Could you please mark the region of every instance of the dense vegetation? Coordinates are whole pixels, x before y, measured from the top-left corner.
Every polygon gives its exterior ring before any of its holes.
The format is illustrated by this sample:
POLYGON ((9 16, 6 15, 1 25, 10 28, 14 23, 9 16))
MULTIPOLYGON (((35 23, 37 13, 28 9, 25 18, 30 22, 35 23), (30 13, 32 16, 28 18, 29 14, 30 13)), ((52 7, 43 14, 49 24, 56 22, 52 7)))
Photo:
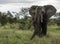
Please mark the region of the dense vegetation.
MULTIPOLYGON (((33 28, 32 24, 32 20, 30 15, 29 17, 28 10, 27 8, 21 8, 21 11, 19 13, 7 11, 7 13, 4 13, 0 12, 0 22, 1 26, 8 25, 8 24, 14 26, 15 25, 14 29, 16 27, 17 27, 21 29, 23 30, 28 29, 32 29, 33 28), (17 26, 17 25, 18 25, 19 26, 17 26)), ((53 16, 57 18, 50 18, 48 22, 49 27, 51 25, 53 25, 60 26, 60 13, 55 13, 57 14, 53 16)))
POLYGON ((51 27, 48 28, 48 33, 46 37, 45 36, 41 38, 37 37, 37 36, 32 40, 30 40, 31 37, 33 33, 33 31, 29 30, 20 30, 12 29, 8 28, 8 29, 1 27, 0 28, 0 44, 60 44, 60 28, 58 27, 53 28, 51 27))

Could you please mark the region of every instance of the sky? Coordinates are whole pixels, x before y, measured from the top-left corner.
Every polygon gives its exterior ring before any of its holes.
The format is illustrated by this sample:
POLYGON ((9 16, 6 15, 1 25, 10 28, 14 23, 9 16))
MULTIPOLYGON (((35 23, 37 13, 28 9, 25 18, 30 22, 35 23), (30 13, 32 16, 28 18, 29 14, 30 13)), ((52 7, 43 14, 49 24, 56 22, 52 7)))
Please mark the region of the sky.
POLYGON ((57 10, 57 12, 60 12, 60 5, 59 7, 60 3, 60 0, 0 0, 0 12, 5 12, 9 11, 13 12, 11 11, 18 12, 20 11, 20 8, 28 7, 28 8, 32 6, 33 5, 37 5, 41 6, 46 5, 53 5, 57 10))

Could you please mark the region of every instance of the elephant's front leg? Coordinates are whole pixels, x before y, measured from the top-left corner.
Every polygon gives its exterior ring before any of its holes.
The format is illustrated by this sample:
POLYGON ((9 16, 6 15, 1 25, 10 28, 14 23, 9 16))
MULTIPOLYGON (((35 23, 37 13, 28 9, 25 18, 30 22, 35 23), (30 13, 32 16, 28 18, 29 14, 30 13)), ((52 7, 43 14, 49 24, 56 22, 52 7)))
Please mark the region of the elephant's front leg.
POLYGON ((31 41, 35 36, 36 34, 37 36, 38 30, 37 32, 38 27, 37 23, 33 22, 34 30, 34 32, 31 38, 31 41))
POLYGON ((35 22, 33 23, 34 29, 35 29, 33 34, 31 38, 31 41, 35 36, 36 35, 40 37, 41 33, 41 25, 38 24, 40 23, 35 22))

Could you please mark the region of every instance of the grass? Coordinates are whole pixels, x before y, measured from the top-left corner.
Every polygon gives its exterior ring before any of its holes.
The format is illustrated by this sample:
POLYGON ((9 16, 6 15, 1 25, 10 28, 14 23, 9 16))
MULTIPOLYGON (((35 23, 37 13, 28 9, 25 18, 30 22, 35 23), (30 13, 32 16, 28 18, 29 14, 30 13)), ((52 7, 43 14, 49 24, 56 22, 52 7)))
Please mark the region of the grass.
POLYGON ((30 40, 31 35, 32 37, 33 31, 29 30, 20 30, 14 29, 16 30, 12 29, 9 28, 9 29, 0 28, 0 44, 60 44, 60 28, 58 27, 54 28, 50 28, 50 26, 48 29, 47 36, 45 36, 41 38, 37 37, 37 36, 32 40, 30 40))

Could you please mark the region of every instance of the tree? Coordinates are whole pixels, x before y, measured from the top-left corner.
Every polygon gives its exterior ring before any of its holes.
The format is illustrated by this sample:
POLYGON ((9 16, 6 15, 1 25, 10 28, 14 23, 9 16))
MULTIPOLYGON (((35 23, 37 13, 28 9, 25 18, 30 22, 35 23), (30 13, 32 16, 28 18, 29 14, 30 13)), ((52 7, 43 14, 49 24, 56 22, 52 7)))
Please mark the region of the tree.
POLYGON ((0 22, 2 26, 6 24, 7 24, 7 17, 6 13, 4 13, 0 12, 0 22))

